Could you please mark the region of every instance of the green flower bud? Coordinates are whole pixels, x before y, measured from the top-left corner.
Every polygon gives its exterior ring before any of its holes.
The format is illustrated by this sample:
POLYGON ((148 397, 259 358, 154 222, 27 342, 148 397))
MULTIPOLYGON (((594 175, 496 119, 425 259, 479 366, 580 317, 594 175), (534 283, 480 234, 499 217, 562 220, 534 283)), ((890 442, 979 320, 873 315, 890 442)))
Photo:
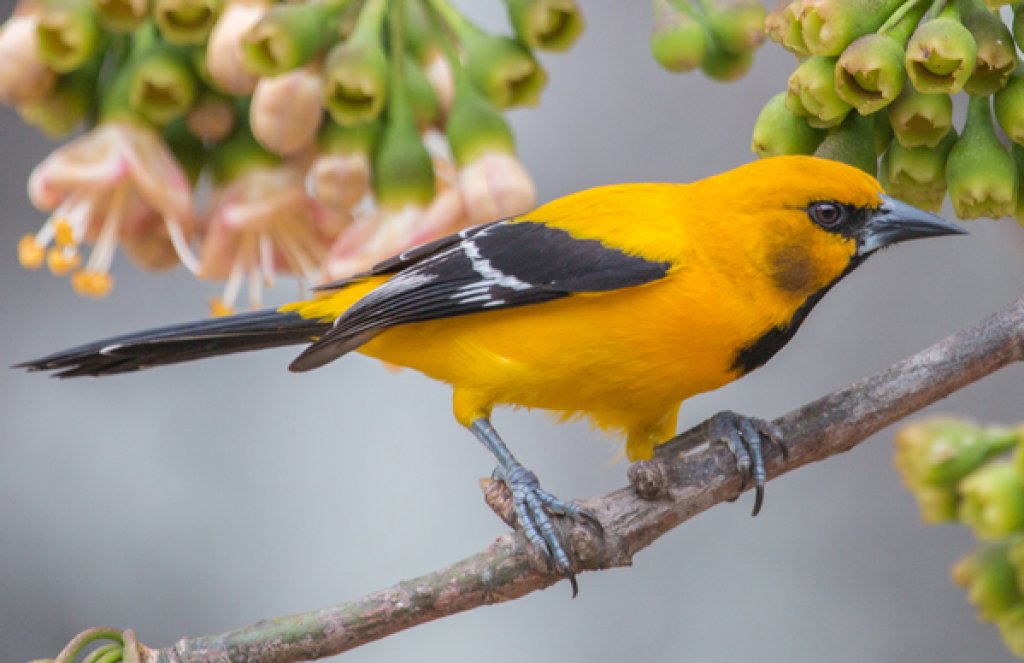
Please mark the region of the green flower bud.
POLYGON ((459 80, 456 84, 455 98, 445 126, 445 131, 456 163, 461 166, 467 165, 486 152, 495 151, 514 154, 514 141, 512 133, 501 113, 489 103, 469 84, 459 80))
POLYGON ((137 28, 146 20, 149 10, 149 0, 92 0, 92 5, 97 21, 102 28, 113 33, 128 33, 133 31, 137 28))
POLYGON ((103 40, 90 0, 51 0, 43 6, 38 17, 37 30, 39 56, 50 68, 59 73, 68 73, 82 66, 101 49, 103 40))
POLYGON ((808 114, 807 123, 819 128, 828 128, 840 124, 852 108, 850 104, 840 98, 836 93, 835 78, 835 68, 836 58, 813 56, 801 63, 789 78, 788 85, 787 107, 796 114, 808 114))
MULTIPOLYGON (((895 464, 906 484, 925 484, 935 486, 953 487, 970 473, 995 456, 1012 448, 1021 437, 1016 430, 1004 427, 981 427, 970 421, 941 417, 919 421, 903 427, 897 435, 895 464)), ((927 174, 928 164, 919 158, 920 152, 903 149, 900 167, 917 179, 923 179, 927 174)))
POLYGON ((564 51, 571 47, 582 31, 584 26, 583 18, 574 0, 505 0, 508 10, 511 22, 518 38, 529 47, 558 51, 564 51))
POLYGON ((874 113, 892 102, 902 91, 904 80, 904 61, 905 53, 901 45, 887 35, 869 34, 857 39, 844 50, 836 63, 835 76, 836 92, 840 98, 851 105, 862 114, 874 113))
POLYGON ((976 63, 977 47, 972 35, 958 20, 948 15, 923 22, 914 33, 908 44, 905 64, 908 75, 915 88, 920 92, 954 94, 962 88, 973 71, 976 63))
POLYGON ((803 39, 811 55, 830 56, 837 56, 859 36, 875 31, 903 2, 903 0, 802 0, 800 18, 803 39))
POLYGON ((780 0, 775 8, 768 15, 765 21, 765 31, 771 39, 799 57, 810 55, 803 38, 802 29, 799 19, 799 13, 802 2, 798 0, 780 0))
POLYGON ((992 462, 976 470, 963 479, 958 486, 961 501, 957 517, 966 525, 970 526, 979 539, 995 539, 1012 533, 1024 528, 1024 483, 1012 464, 1005 462, 992 462))
POLYGON ((131 63, 132 74, 129 93, 129 101, 135 110, 155 125, 161 126, 186 114, 194 104, 197 94, 198 82, 189 65, 187 55, 177 48, 165 43, 149 49, 131 63))
POLYGON ((436 125, 441 115, 439 102, 433 87, 423 71, 412 58, 403 58, 403 80, 417 126, 425 128, 436 125))
POLYGON ((701 65, 702 72, 711 79, 724 82, 729 82, 737 80, 746 74, 750 69, 753 63, 753 51, 747 51, 736 53, 730 52, 724 49, 714 40, 708 40, 706 53, 701 65))
POLYGON ((906 87, 901 94, 888 108, 888 117, 896 138, 906 148, 923 146, 935 147, 951 129, 953 107, 951 98, 945 94, 928 94, 922 93, 911 87, 906 87))
POLYGON ((299 4, 279 4, 272 7, 248 33, 241 41, 242 61, 246 69, 265 77, 276 76, 306 64, 333 39, 337 39, 339 13, 318 2, 306 2, 299 4))
POLYGON ((964 88, 971 95, 985 96, 993 94, 1003 87, 1016 67, 1017 61, 1014 43, 1010 31, 999 17, 991 12, 978 0, 970 0, 962 16, 962 23, 971 33, 977 45, 976 65, 964 88))
POLYGON ((963 132, 950 153, 947 165, 947 183, 952 201, 958 217, 965 219, 984 217, 998 218, 1013 214, 1016 207, 1016 170, 1010 155, 994 134, 988 97, 970 97, 967 120, 963 132))
POLYGON ((687 2, 680 0, 653 0, 654 23, 650 40, 650 46, 653 57, 665 69, 676 72, 689 72, 700 66, 707 50, 707 38, 706 29, 695 9, 687 2))
POLYGON ((323 72, 324 86, 324 105, 338 124, 349 126, 370 120, 378 116, 383 108, 387 92, 388 65, 381 41, 383 20, 386 3, 382 0, 368 0, 359 16, 357 24, 349 38, 332 48, 327 57, 323 72))
MULTIPOLYGON (((881 166, 885 172, 886 188, 890 195, 926 210, 936 212, 940 209, 946 194, 946 159, 957 138, 956 131, 949 131, 936 148, 924 147, 906 148, 897 141, 893 141, 881 166)), ((957 460, 962 462, 967 460, 958 456, 957 460)))
POLYGON ((106 88, 102 90, 99 106, 99 122, 124 122, 138 124, 149 127, 153 126, 148 120, 135 110, 130 100, 134 68, 129 65, 115 71, 106 88))
POLYGON ((952 568, 951 575, 954 583, 966 589, 968 601, 977 609, 979 619, 988 622, 996 621, 1024 600, 1017 583, 1017 572, 1009 558, 1009 552, 1012 545, 1019 545, 1022 540, 1018 536, 1006 540, 986 545, 959 560, 952 568))
POLYGON ((240 104, 234 133, 211 153, 209 158, 214 184, 225 184, 231 182, 250 170, 257 168, 268 168, 278 166, 281 162, 281 158, 269 152, 260 145, 253 135, 247 121, 249 110, 246 104, 240 104))
POLYGON ((78 126, 91 112, 93 104, 93 95, 98 71, 98 67, 87 66, 58 78, 55 86, 47 96, 40 100, 19 106, 17 111, 25 122, 36 127, 45 135, 54 139, 62 137, 78 126))
POLYGON ((1003 614, 997 621, 997 625, 1004 643, 1008 650, 1015 656, 1020 658, 1024 656, 1024 602, 1015 606, 1003 614))
MULTIPOLYGON (((1024 188, 1024 147, 1014 143, 1011 146, 1011 154, 1016 168, 1018 189, 1017 194, 1017 203, 1014 214, 1015 218, 1020 225, 1024 226, 1024 191, 1021 190, 1024 188)), ((1018 469, 1024 476, 1024 455, 1018 450, 1017 458, 1018 460, 1018 469)))
POLYGON ((822 142, 815 151, 815 156, 843 162, 856 167, 874 176, 877 169, 877 158, 874 148, 874 119, 851 112, 839 126, 830 129, 822 142))
POLYGON ((762 109, 754 125, 751 148, 760 158, 791 154, 812 154, 824 137, 824 131, 809 126, 803 117, 796 115, 786 107, 786 93, 782 92, 772 97, 762 109))
POLYGON ((1024 4, 1019 3, 1015 3, 1013 8, 1012 35, 1019 48, 1024 44, 1024 4))
POLYGON ((411 121, 396 122, 392 120, 385 126, 379 148, 374 156, 372 171, 373 190, 379 206, 384 209, 398 210, 408 205, 426 206, 435 196, 435 178, 430 155, 411 121))
POLYGON ((223 0, 155 0, 154 19, 164 39, 173 44, 204 44, 219 16, 223 5, 223 0))
POLYGON ((747 53, 759 47, 764 40, 766 12, 760 0, 718 0, 705 4, 705 19, 715 41, 723 51, 736 55, 747 53))
POLYGON ((530 52, 516 41, 510 38, 487 34, 473 27, 462 30, 460 36, 466 55, 466 70, 474 84, 485 93, 492 103, 501 109, 517 106, 532 106, 538 104, 540 94, 547 81, 547 75, 530 52))
POLYGON ((994 95, 994 109, 997 120, 1001 128, 1012 141, 1020 145, 1024 145, 1024 67, 1019 67, 1003 88, 994 95))
POLYGON ((887 149, 893 138, 893 130, 888 118, 888 115, 884 113, 873 114, 874 122, 874 147, 877 156, 881 156, 887 149))

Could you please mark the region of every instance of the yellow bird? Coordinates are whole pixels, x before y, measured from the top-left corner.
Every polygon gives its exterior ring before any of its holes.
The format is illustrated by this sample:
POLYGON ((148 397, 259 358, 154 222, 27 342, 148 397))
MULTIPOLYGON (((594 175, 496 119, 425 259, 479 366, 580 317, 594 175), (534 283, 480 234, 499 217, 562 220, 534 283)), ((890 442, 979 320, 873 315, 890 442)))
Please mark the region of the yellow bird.
MULTIPOLYGON (((591 518, 581 509, 542 490, 535 475, 517 462, 489 421, 495 405, 513 405, 587 416, 601 428, 624 434, 629 460, 650 459, 655 446, 674 436, 678 409, 684 398, 722 386, 761 366, 789 341, 811 309, 830 288, 878 249, 908 239, 963 233, 956 225, 884 195, 878 181, 856 168, 823 159, 792 156, 757 161, 690 184, 623 184, 594 188, 560 198, 520 216, 472 228, 407 251, 355 277, 320 287, 316 297, 270 310, 177 325, 103 340, 20 365, 35 370, 57 370, 60 377, 112 374, 217 355, 301 343, 310 344, 290 365, 292 371, 312 370, 353 350, 415 370, 453 386, 455 418, 478 438, 497 458, 496 476, 509 485, 519 524, 530 542, 549 557, 560 572, 572 577, 573 567, 549 514, 591 518)), ((733 452, 746 481, 753 476, 759 509, 765 476, 761 448, 773 438, 764 421, 733 416, 715 433, 733 452)))

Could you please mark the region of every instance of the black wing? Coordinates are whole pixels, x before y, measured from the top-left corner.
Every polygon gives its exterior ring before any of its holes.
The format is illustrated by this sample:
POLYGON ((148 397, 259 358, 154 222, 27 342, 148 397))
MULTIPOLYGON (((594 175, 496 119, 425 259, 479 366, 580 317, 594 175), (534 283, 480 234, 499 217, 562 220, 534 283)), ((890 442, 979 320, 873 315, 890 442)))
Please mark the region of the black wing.
POLYGON ((608 291, 647 283, 666 276, 670 263, 650 261, 607 246, 597 240, 575 238, 567 231, 541 223, 504 221, 472 228, 417 248, 379 264, 363 276, 394 273, 393 277, 363 297, 339 318, 332 329, 300 355, 290 366, 295 372, 313 369, 367 342, 380 331, 397 325, 550 301, 575 293, 608 291))

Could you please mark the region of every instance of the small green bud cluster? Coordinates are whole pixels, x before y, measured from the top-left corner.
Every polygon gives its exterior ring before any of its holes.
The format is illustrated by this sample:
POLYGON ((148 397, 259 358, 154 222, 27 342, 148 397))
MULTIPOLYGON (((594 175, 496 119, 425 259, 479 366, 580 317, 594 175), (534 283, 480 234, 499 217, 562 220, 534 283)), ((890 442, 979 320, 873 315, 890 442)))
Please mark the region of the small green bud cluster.
POLYGON ((897 433, 895 464, 908 488, 917 500, 923 519, 928 523, 958 522, 968 526, 983 545, 953 565, 953 581, 966 589, 969 602, 977 608, 979 620, 996 624, 1007 647, 1017 656, 1024 656, 1024 427, 980 426, 971 422, 948 418, 938 418, 910 424, 897 433))
POLYGON ((649 45, 655 60, 665 69, 675 72, 687 72, 699 68, 710 78, 721 81, 737 80, 747 73, 753 62, 753 53, 764 40, 764 24, 766 13, 760 0, 653 0, 653 27, 649 45))
MULTIPOLYGON (((964 0, 784 0, 766 17, 765 28, 769 37, 797 56, 799 63, 789 79, 786 91, 768 101, 755 122, 751 149, 762 158, 782 154, 815 154, 847 162, 877 176, 892 195, 929 210, 937 210, 948 194, 960 219, 1014 216, 1024 224, 1024 195, 1020 194, 1024 137, 1024 68, 1019 68, 1015 38, 1024 36, 1024 27, 1015 31, 1001 20, 997 2, 964 0), (968 96, 968 117, 959 131, 953 126, 952 97, 962 91, 968 96), (875 154, 868 154, 869 135, 874 137, 875 154)), ((1020 4, 1015 8, 1014 25, 1024 25, 1020 4)))
MULTIPOLYGON (((280 167, 300 171, 317 202, 350 219, 365 197, 371 209, 426 208, 449 185, 464 189, 463 170, 487 161, 469 180, 502 182, 496 211, 509 215, 533 197, 532 182, 515 159, 514 137, 502 113, 508 108, 536 105, 548 78, 534 54, 536 50, 566 51, 580 35, 584 22, 575 0, 505 0, 510 34, 494 34, 473 23, 448 0, 24 0, 0 30, 0 101, 16 108, 24 120, 56 139, 82 126, 130 125, 150 133, 193 183, 205 174, 222 190, 252 170, 280 167)), ((464 196, 465 206, 446 201, 446 224, 434 218, 430 233, 457 230, 461 221, 480 216, 470 203, 487 199, 488 191, 478 187, 464 196)), ((53 234, 49 226, 24 244, 23 264, 41 266, 53 234)), ((200 218, 194 233, 179 233, 178 250, 187 239, 202 244, 214 223, 200 218)), ((302 262, 307 273, 309 260, 278 260, 264 247, 261 264, 302 262)), ((205 278, 229 277, 233 268, 198 269, 205 278)), ((88 243, 95 232, 80 230, 74 244, 88 243)), ((332 233, 319 233, 316 242, 303 235, 300 245, 327 241, 332 233)), ((404 236, 425 240, 424 228, 411 228, 404 236)))

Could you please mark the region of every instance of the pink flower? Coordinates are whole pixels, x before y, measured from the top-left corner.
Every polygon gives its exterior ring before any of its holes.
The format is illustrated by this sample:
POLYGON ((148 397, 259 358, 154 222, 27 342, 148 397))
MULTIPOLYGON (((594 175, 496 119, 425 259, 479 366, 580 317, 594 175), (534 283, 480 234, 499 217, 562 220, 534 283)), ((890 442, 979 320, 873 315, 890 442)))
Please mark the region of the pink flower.
POLYGON ((532 180, 522 164, 512 155, 497 150, 484 153, 461 169, 458 176, 458 186, 462 194, 470 224, 479 224, 509 217, 526 212, 535 205, 536 194, 532 180))
POLYGON ((208 72, 215 83, 223 92, 238 96, 250 95, 258 82, 258 76, 245 69, 242 63, 241 42, 250 29, 255 26, 268 10, 270 0, 228 0, 217 22, 211 31, 207 45, 206 60, 208 72))
POLYGON ((0 101, 9 105, 20 105, 38 101, 46 97, 54 87, 57 75, 39 59, 37 30, 38 22, 38 7, 33 3, 23 2, 0 30, 0 101))
POLYGON ((256 140, 269 151, 282 156, 294 155, 314 145, 322 120, 324 111, 321 105, 322 81, 320 74, 313 66, 294 70, 271 78, 261 78, 256 85, 250 110, 250 124, 256 140))
POLYGON ((53 212, 37 234, 24 236, 19 244, 19 256, 23 265, 30 268, 39 268, 45 259, 51 270, 58 275, 72 272, 72 285, 80 295, 105 296, 113 285, 108 272, 118 243, 132 242, 135 249, 144 241, 151 245, 147 251, 133 251, 132 255, 147 267, 165 267, 171 252, 193 273, 198 266, 187 239, 194 227, 191 186, 183 171, 158 134, 147 128, 128 123, 113 122, 102 125, 56 150, 32 171, 28 186, 29 197, 37 208, 53 212), (79 249, 82 244, 93 244, 94 248, 82 269, 79 249), (154 242, 163 244, 162 249, 153 249, 154 242))
POLYGON ((290 273, 309 285, 321 282, 320 267, 333 240, 351 220, 347 212, 329 211, 308 195, 304 186, 302 171, 295 165, 284 164, 276 167, 253 167, 215 191, 204 221, 204 237, 200 257, 199 277, 207 279, 226 280, 224 294, 212 303, 213 314, 230 313, 242 287, 247 281, 250 308, 259 308, 262 304, 262 290, 273 283, 278 273, 290 273))

